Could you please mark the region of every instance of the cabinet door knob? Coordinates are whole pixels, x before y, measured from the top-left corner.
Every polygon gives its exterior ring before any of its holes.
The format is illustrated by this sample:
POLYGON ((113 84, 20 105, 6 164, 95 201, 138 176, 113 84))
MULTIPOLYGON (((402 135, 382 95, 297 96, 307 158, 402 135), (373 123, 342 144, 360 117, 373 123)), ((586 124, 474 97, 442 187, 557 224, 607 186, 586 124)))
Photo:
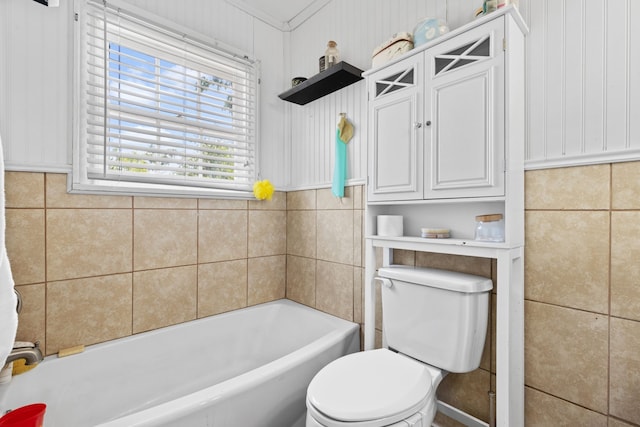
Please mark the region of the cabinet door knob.
POLYGON ((419 122, 415 122, 414 125, 415 128, 418 129, 422 127, 422 123, 419 122))
POLYGON ((425 125, 427 126, 431 126, 431 121, 429 120, 430 121, 426 121, 425 125))

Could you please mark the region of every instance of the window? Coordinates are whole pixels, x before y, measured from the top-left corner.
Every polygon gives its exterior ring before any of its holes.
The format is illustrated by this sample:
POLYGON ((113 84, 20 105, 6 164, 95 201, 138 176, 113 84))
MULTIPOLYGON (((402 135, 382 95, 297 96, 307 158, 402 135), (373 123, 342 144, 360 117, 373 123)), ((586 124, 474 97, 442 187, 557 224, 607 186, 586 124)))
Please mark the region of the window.
POLYGON ((232 197, 246 197, 256 179, 257 74, 259 64, 243 55, 224 50, 158 23, 150 22, 127 5, 125 10, 108 3, 86 0, 79 17, 76 58, 79 62, 77 81, 77 103, 78 125, 75 149, 73 188, 82 191, 100 188, 104 191, 143 193, 167 193, 201 192, 232 197))

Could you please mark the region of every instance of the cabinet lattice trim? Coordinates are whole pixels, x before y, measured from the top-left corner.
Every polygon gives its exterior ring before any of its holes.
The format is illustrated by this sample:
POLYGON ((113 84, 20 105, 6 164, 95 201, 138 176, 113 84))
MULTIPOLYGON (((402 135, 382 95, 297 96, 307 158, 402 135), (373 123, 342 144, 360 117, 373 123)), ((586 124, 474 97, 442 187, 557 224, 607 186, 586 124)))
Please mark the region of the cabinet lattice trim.
POLYGON ((414 68, 409 69, 380 80, 376 80, 376 97, 377 97, 408 87, 415 85, 414 68))
POLYGON ((458 68, 474 63, 491 58, 491 34, 487 36, 450 51, 435 56, 435 76, 441 75, 458 68))

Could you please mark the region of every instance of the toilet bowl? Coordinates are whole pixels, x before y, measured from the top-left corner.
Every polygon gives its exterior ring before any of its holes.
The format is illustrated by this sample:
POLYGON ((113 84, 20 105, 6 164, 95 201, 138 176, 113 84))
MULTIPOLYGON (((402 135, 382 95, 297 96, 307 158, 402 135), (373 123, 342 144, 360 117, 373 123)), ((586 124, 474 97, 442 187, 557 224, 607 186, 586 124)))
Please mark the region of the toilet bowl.
POLYGON ((379 349, 371 351, 356 353, 337 359, 325 367, 311 382, 307 391, 307 427, 368 427, 399 426, 430 427, 436 411, 436 389, 442 378, 442 371, 399 353, 386 349, 379 349))
POLYGON ((371 427, 396 426, 429 427, 434 419, 437 405, 436 390, 446 372, 470 372, 479 366, 485 341, 488 317, 488 304, 492 283, 490 279, 472 275, 434 269, 399 266, 379 268, 376 279, 382 283, 383 330, 388 348, 355 353, 333 361, 317 373, 307 389, 307 427, 371 427))

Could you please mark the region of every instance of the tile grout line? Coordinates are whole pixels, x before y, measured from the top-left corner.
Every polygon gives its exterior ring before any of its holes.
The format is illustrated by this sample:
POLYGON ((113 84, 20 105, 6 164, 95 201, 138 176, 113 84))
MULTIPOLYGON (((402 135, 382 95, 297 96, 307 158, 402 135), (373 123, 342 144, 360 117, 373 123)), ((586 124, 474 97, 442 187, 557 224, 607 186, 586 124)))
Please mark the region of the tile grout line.
POLYGON ((606 392, 607 402, 607 418, 610 414, 611 375, 611 331, 612 309, 612 269, 613 221, 613 194, 614 190, 613 181, 613 164, 609 164, 609 227, 608 262, 608 299, 607 340, 607 388, 606 392))
POLYGON ((46 186, 48 173, 43 173, 43 202, 44 224, 44 280, 45 284, 44 289, 44 338, 45 342, 44 349, 44 355, 47 356, 48 338, 47 316, 48 306, 48 297, 47 299, 48 291, 48 266, 47 261, 48 249, 47 240, 48 236, 47 229, 47 195, 46 186))
POLYGON ((284 223, 285 231, 285 275, 284 279, 285 293, 285 299, 289 299, 288 293, 289 289, 288 287, 289 281, 288 275, 289 259, 289 244, 288 227, 289 211, 288 204, 289 206, 288 199, 288 192, 284 192, 285 202, 285 225, 284 223))
POLYGON ((249 226, 250 223, 249 218, 249 214, 251 206, 251 202, 247 202, 246 207, 246 252, 245 256, 246 262, 246 274, 247 280, 245 286, 246 291, 245 302, 245 307, 249 307, 250 277, 250 270, 249 261, 250 263, 249 254, 249 235, 250 231, 249 226))
POLYGON ((318 309, 318 261, 319 263, 318 256, 318 191, 314 189, 313 191, 314 199, 314 233, 315 237, 314 248, 314 256, 315 260, 314 265, 315 272, 314 273, 314 303, 313 307, 318 309))
POLYGON ((196 290, 195 313, 195 319, 199 319, 199 308, 200 304, 199 295, 200 285, 199 280, 200 276, 199 274, 200 268, 199 249, 200 211, 200 200, 198 197, 196 200, 196 290))

